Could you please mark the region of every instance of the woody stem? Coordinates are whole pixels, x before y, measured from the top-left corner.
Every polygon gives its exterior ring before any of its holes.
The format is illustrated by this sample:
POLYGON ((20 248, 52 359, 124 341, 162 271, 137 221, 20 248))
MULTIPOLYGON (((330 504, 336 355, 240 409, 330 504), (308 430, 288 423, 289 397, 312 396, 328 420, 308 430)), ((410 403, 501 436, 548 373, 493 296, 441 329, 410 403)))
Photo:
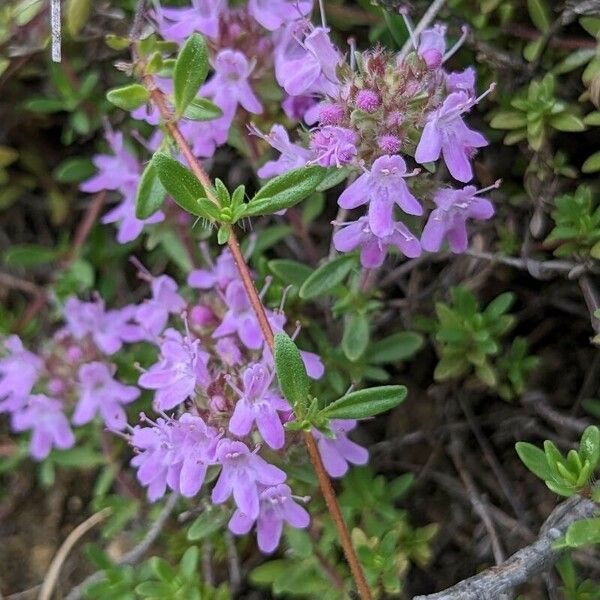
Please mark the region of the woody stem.
MULTIPOLYGON (((310 433, 304 432, 303 436, 311 462, 318 478, 320 487, 328 509, 337 529, 340 541, 359 593, 363 600, 373 600, 361 566, 352 544, 349 532, 344 520, 330 479, 325 469, 314 438, 310 433)), ((165 127, 183 154, 193 173, 205 189, 208 199, 218 205, 218 201, 213 192, 211 180, 198 161, 174 120, 164 94, 154 84, 153 78, 147 74, 144 78, 144 83, 149 90, 151 99, 157 106, 165 123, 165 127)), ((232 229, 227 242, 251 305, 255 313, 265 341, 269 349, 273 352, 274 336, 265 309, 252 279, 250 270, 242 253, 235 233, 232 229)))

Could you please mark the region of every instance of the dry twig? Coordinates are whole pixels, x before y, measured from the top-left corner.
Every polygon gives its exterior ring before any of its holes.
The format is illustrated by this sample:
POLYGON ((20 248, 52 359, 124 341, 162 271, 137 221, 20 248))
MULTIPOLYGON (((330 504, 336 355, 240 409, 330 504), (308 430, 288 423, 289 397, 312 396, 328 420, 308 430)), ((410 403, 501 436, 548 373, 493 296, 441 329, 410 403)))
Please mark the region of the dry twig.
POLYGON ((571 524, 578 520, 595 517, 599 507, 593 502, 575 495, 557 506, 543 525, 536 541, 527 547, 521 549, 500 565, 492 567, 441 592, 416 597, 412 600, 495 600, 536 576, 548 571, 560 557, 561 552, 553 547, 554 542, 563 535, 571 524))

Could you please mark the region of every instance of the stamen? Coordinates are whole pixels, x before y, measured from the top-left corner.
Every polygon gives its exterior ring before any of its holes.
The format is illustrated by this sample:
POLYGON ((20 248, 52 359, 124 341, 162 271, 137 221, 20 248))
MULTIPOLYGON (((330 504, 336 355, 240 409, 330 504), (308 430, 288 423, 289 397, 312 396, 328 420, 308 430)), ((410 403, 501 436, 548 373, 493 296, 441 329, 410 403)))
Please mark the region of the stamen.
POLYGON ((323 28, 326 28, 327 26, 325 10, 325 5, 324 0, 319 0, 319 7, 321 18, 321 24, 323 28))
POLYGON ((292 286, 290 285, 284 288, 281 301, 279 307, 279 311, 283 313, 284 306, 287 299, 287 296, 292 286))
POLYGON ((485 92, 484 92, 472 102, 473 105, 477 104, 489 94, 495 90, 497 85, 494 81, 485 92))
POLYGON ((418 41, 414 32, 414 28, 411 20, 409 16, 409 9, 406 5, 399 8, 399 13, 402 17, 405 25, 408 31, 411 43, 415 50, 418 48, 418 41))
POLYGON ((205 241, 204 241, 199 244, 199 246, 202 256, 207 264, 213 269, 214 269, 215 265, 210 253, 208 245, 205 241))
POLYGON ((445 53, 442 59, 442 64, 448 60, 460 49, 467 37, 469 33, 469 29, 467 25, 463 25, 461 29, 462 31, 462 35, 454 45, 449 51, 445 53))
POLYGON ((244 393, 237 385, 233 383, 233 378, 230 374, 226 374, 225 376, 225 380, 226 382, 240 397, 244 397, 244 393))
POLYGON ((473 195, 474 196, 481 194, 494 189, 498 189, 501 185, 502 183, 502 179, 499 179, 494 182, 494 184, 490 185, 475 192, 473 195))
POLYGON ((143 264, 136 256, 130 256, 129 260, 138 270, 138 278, 151 282, 155 278, 152 274, 143 264))
POLYGON ((356 66, 356 39, 353 37, 349 37, 347 41, 347 42, 350 47, 350 65, 351 71, 355 72, 356 66))
POLYGON ((299 321, 296 321, 296 327, 292 335, 290 336, 293 341, 295 341, 301 330, 301 325, 299 321))
POLYGON ((273 280, 272 276, 266 276, 265 279, 265 283, 262 289, 259 294, 260 299, 262 300, 267 292, 273 280))

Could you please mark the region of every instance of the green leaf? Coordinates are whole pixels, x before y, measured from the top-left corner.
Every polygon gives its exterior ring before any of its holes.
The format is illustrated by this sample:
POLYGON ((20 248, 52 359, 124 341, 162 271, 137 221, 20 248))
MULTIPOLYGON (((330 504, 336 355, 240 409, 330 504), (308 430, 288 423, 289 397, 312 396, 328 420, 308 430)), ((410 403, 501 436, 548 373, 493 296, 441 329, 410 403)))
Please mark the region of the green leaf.
POLYGON ((274 259, 267 263, 269 270, 281 280, 281 282, 287 285, 293 285, 300 287, 313 271, 311 268, 299 262, 288 259, 274 259))
POLYGON ((192 546, 186 550, 181 559, 179 569, 179 575, 186 580, 192 580, 197 570, 197 566, 199 555, 198 547, 192 546))
POLYGON ((295 413, 300 412, 299 416, 303 416, 307 409, 309 403, 310 383, 303 360, 297 347, 291 338, 286 333, 277 333, 274 338, 274 359, 277 375, 282 393, 292 406, 295 413))
POLYGON ((59 252, 56 248, 52 248, 31 244, 23 244, 21 245, 13 245, 4 252, 3 259, 6 265, 14 267, 35 267, 52 262, 57 259, 59 252))
POLYGON ((515 294, 511 292, 506 292, 501 294, 489 303, 484 312, 486 316, 495 321, 509 310, 515 299, 515 294))
POLYGON ((342 168, 329 169, 327 173, 323 179, 316 188, 316 192, 322 192, 327 190, 339 184, 343 181, 349 176, 352 171, 352 167, 340 167, 342 168))
POLYGON ((593 472, 599 464, 600 458, 600 429, 595 426, 588 426, 582 435, 580 443, 579 454, 583 462, 587 460, 590 462, 592 471, 593 472))
POLYGON ((537 28, 537 29, 543 33, 547 32, 549 30, 551 22, 549 11, 544 0, 527 0, 527 4, 530 16, 533 23, 537 28))
POLYGON ((145 598, 149 598, 155 600, 158 598, 172 598, 174 591, 173 587, 167 583, 155 581, 146 581, 136 586, 135 591, 136 593, 145 598))
POLYGON ((586 64, 595 56, 596 50, 592 48, 585 48, 574 51, 568 55, 553 68, 553 73, 557 75, 570 72, 586 64))
POLYGON ((271 214, 291 207, 311 195, 327 174, 327 169, 316 165, 295 169, 272 179, 262 187, 245 207, 244 216, 255 216, 271 214))
POLYGON ((161 183, 167 192, 179 206, 188 212, 199 217, 208 218, 204 211, 201 209, 198 199, 206 196, 204 188, 193 174, 179 162, 163 153, 156 153, 152 160, 161 183))
POLYGON ((314 299, 327 293, 343 281, 353 268, 355 264, 355 256, 346 254, 339 256, 317 268, 306 280, 300 289, 300 297, 304 299, 314 299))
POLYGON ((381 340, 371 345, 368 352, 368 360, 370 364, 382 364, 400 361, 411 357, 423 347, 424 339, 421 334, 414 332, 407 331, 405 332, 399 332, 381 340))
POLYGON ((548 463, 546 455, 541 449, 527 442, 517 442, 515 448, 519 457, 528 469, 538 477, 543 480, 554 480, 554 474, 553 470, 548 463))
POLYGON ((223 114, 221 108, 206 98, 194 98, 186 108, 183 115, 185 118, 196 121, 206 121, 218 118, 223 114))
POLYGON ((567 530, 566 535, 566 543, 572 547, 578 547, 600 543, 600 518, 594 518, 577 521, 571 524, 567 530))
POLYGON ((581 168, 582 172, 587 173, 594 173, 600 171, 600 151, 597 151, 586 159, 581 168))
POLYGON ((162 205, 166 195, 166 191, 160 180, 153 159, 146 166, 140 180, 137 191, 136 198, 136 217, 140 219, 146 219, 158 211, 162 205))
POLYGON ((64 161, 54 170, 53 174, 55 179, 61 183, 71 183, 84 181, 92 176, 95 172, 95 168, 90 160, 86 158, 72 158, 64 161))
POLYGON ((198 33, 193 33, 186 41, 177 58, 173 78, 176 114, 181 115, 196 96, 200 87, 206 78, 209 68, 209 62, 208 49, 203 36, 198 33))
POLYGON ((149 92, 145 87, 139 84, 130 84, 125 86, 110 90, 106 95, 109 102, 126 111, 133 111, 145 104, 149 99, 149 92))
POLYGON ((407 395, 407 387, 400 385, 391 385, 371 388, 350 393, 330 404, 322 410, 320 414, 328 418, 351 419, 359 419, 374 416, 381 413, 386 412, 403 402, 407 395))
POLYGON ((352 362, 356 361, 364 354, 369 342, 369 322, 367 318, 364 314, 353 314, 345 322, 342 343, 342 349, 347 358, 352 362))
POLYGON ((67 29, 72 36, 76 36, 87 22, 91 11, 91 0, 67 0, 66 13, 66 17, 67 29))
POLYGON ((586 129, 585 123, 577 116, 569 112, 563 112, 551 117, 550 122, 551 126, 555 129, 566 132, 580 132, 586 129))
POLYGON ((518 129, 526 126, 527 122, 526 116, 523 112, 511 111, 504 112, 501 112, 495 115, 490 122, 490 127, 497 129, 518 129))
POLYGON ((226 515, 220 510, 213 508, 207 508, 201 513, 190 527, 187 533, 187 539, 191 541, 198 541, 206 539, 221 529, 225 524, 227 520, 226 515))

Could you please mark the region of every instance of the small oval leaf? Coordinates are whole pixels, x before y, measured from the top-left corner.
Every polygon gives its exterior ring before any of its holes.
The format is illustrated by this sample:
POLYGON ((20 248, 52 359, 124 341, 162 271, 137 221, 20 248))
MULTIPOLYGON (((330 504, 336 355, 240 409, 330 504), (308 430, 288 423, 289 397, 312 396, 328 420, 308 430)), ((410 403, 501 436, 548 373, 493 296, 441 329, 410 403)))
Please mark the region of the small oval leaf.
POLYGON ((282 393, 292 406, 296 414, 300 413, 299 417, 304 413, 308 406, 309 401, 310 383, 303 360, 298 349, 292 339, 286 333, 277 333, 274 338, 274 359, 277 375, 282 393))
POLYGON ((207 75, 209 67, 208 50, 203 36, 198 33, 193 33, 186 41, 177 58, 175 66, 173 79, 174 83, 175 109, 178 115, 182 115, 188 106, 196 96, 201 85, 204 81, 207 75))
POLYGON ((129 85, 113 89, 106 93, 106 97, 112 104, 126 111, 133 111, 145 104, 149 99, 149 92, 145 87, 139 84, 131 84, 129 85))
POLYGON ((166 195, 166 191, 160 180, 154 163, 151 160, 147 165, 141 177, 136 196, 136 217, 139 219, 146 219, 158 211, 162 205, 166 195))
POLYGON ((328 418, 351 419, 359 419, 374 416, 387 411, 395 407, 404 401, 407 395, 407 387, 400 385, 391 385, 371 388, 350 393, 330 404, 322 410, 320 414, 328 418))
POLYGON ((308 277, 300 289, 300 297, 304 299, 313 299, 325 294, 342 282, 355 265, 355 257, 352 255, 341 255, 322 265, 308 277))

